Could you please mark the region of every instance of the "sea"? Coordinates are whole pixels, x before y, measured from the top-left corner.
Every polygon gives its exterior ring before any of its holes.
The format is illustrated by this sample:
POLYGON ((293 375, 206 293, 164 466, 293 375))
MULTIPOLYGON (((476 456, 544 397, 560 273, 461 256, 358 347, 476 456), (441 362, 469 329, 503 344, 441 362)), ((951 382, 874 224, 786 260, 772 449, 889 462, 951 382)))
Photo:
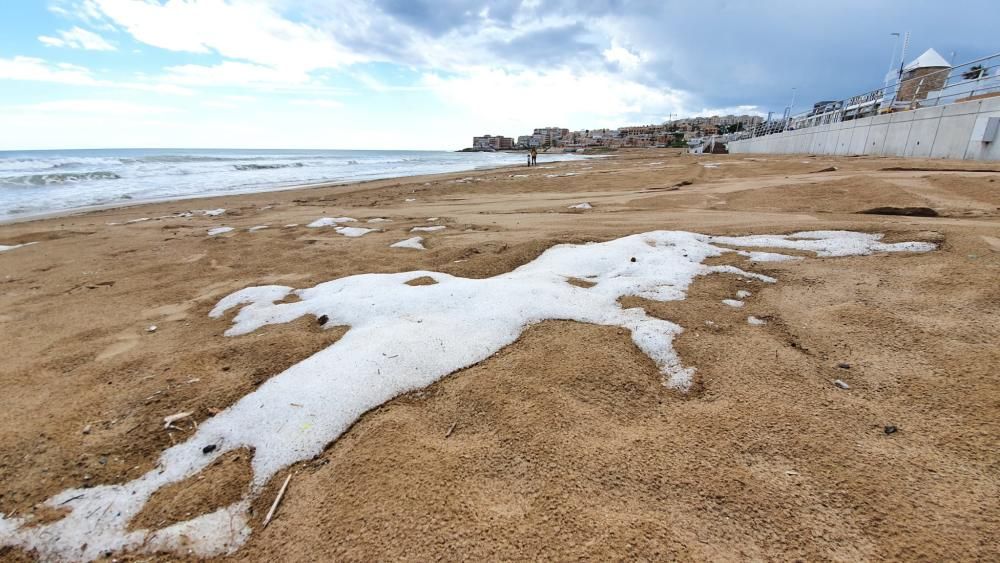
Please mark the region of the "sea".
MULTIPOLYGON (((361 150, 263 150, 207 149, 83 149, 77 150, 0 151, 0 222, 71 211, 85 208, 133 203, 274 190, 319 183, 349 183, 367 180, 473 170, 526 163, 525 153, 361 150)), ((539 154, 539 162, 586 158, 575 154, 539 154)))

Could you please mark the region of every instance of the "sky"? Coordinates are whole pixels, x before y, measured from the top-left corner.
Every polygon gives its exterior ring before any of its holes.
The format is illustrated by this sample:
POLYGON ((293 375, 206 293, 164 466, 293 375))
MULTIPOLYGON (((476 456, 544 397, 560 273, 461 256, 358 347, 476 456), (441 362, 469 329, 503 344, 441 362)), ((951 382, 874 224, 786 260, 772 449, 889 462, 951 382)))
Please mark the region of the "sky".
POLYGON ((470 145, 472 136, 488 133, 515 136, 546 126, 588 129, 664 122, 670 118, 732 113, 782 112, 795 91, 795 110, 806 110, 814 101, 845 98, 880 86, 897 43, 891 32, 911 32, 908 61, 930 47, 959 63, 999 51, 1000 2, 995 0, 941 1, 908 0, 770 1, 479 0, 1 0, 0 5, 0 150, 78 148, 226 148, 455 149, 470 145))

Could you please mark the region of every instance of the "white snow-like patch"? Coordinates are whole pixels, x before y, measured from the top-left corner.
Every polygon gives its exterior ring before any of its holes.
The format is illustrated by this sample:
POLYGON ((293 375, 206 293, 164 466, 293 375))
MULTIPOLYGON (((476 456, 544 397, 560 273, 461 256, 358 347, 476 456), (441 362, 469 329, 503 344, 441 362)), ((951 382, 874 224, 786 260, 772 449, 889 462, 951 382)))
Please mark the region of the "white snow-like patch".
MULTIPOLYGON (((315 456, 350 427, 362 414, 401 394, 427 386, 446 375, 482 361, 519 338, 526 327, 554 318, 627 329, 637 347, 655 361, 668 387, 687 389, 695 368, 684 366, 671 345, 683 328, 670 321, 650 316, 641 308, 622 308, 619 299, 631 295, 659 301, 682 300, 696 276, 722 272, 773 283, 773 278, 729 266, 707 266, 705 260, 733 251, 715 243, 739 246, 758 244, 761 237, 714 237, 690 232, 654 231, 600 243, 556 246, 511 272, 484 279, 463 278, 432 271, 354 275, 298 290, 283 286, 249 287, 222 298, 209 315, 218 319, 237 308, 226 335, 236 337, 268 325, 288 323, 305 316, 328 316, 327 326, 346 326, 350 329, 332 345, 276 375, 214 417, 201 420, 192 437, 163 451, 155 467, 135 480, 119 484, 65 490, 46 500, 45 506, 70 510, 62 519, 47 523, 33 523, 31 515, 0 517, 0 545, 12 545, 35 551, 41 560, 92 560, 108 550, 179 550, 203 557, 235 550, 248 536, 246 510, 274 475, 287 465, 315 456), (128 524, 156 491, 194 475, 230 450, 246 447, 253 452, 251 485, 242 500, 214 512, 159 530, 128 530, 128 524), (438 283, 414 287, 405 282, 427 276, 438 283), (584 279, 596 284, 586 289, 570 284, 568 278, 584 279), (281 302, 293 292, 298 301, 281 302)), ((875 235, 832 232, 767 237, 767 246, 811 250, 822 256, 933 249, 928 243, 882 244, 875 235)))
POLYGON ((884 235, 847 231, 810 231, 794 233, 789 235, 762 235, 742 237, 713 237, 714 242, 736 246, 780 248, 811 251, 822 257, 861 255, 868 255, 879 252, 897 252, 901 251, 922 252, 933 250, 936 245, 926 242, 907 242, 888 244, 878 242, 884 235))
POLYGON ((33 242, 29 242, 15 245, 0 245, 0 252, 4 252, 13 250, 27 246, 37 244, 37 241, 33 242))
POLYGON ((569 206, 567 207, 570 209, 579 209, 583 210, 588 209, 592 209, 592 205, 588 202, 584 202, 577 204, 569 206))
POLYGON ((802 257, 767 252, 751 251, 738 250, 737 253, 748 258, 753 261, 766 262, 775 262, 800 260, 802 257))
POLYGON ((269 228, 269 225, 260 225, 252 227, 251 227, 247 229, 249 233, 250 232, 255 232, 269 228))
POLYGON ((424 238, 417 236, 394 243, 389 246, 395 248, 407 248, 411 249, 424 250, 425 248, 422 243, 424 238))
POLYGON ((340 223, 351 222, 356 222, 356 219, 348 217, 337 217, 335 218, 323 217, 308 224, 307 227, 316 228, 332 226, 336 226, 340 223))
POLYGON ((425 219, 430 222, 437 221, 439 220, 439 217, 432 217, 425 219))
POLYGON ((409 230, 412 232, 431 232, 438 231, 446 229, 446 226, 439 225, 437 226, 422 226, 414 227, 409 230))
POLYGON ((201 214, 205 216, 220 216, 226 212, 226 209, 222 208, 206 210, 200 210, 194 211, 201 214))
POLYGON ((376 223, 391 222, 391 220, 386 218, 377 217, 368 220, 367 223, 376 223))
POLYGON ((403 201, 408 202, 413 202, 417 200, 414 198, 407 198, 403 201))
POLYGON ((360 237, 371 232, 377 231, 377 229, 373 229, 358 227, 336 227, 335 230, 337 233, 347 237, 360 237))
POLYGON ((758 318, 754 316, 748 316, 747 319, 748 324, 756 326, 766 325, 766 321, 762 319, 758 318))
POLYGON ((295 223, 291 224, 288 224, 284 225, 284 228, 293 228, 299 226, 299 224, 295 223))
POLYGON ((126 221, 126 224, 130 224, 148 221, 151 219, 148 217, 142 217, 144 218, 139 218, 131 220, 126 221))
POLYGON ((742 308, 745 304, 741 301, 732 299, 725 299, 720 302, 726 305, 731 307, 738 308, 742 308))
POLYGON ((229 232, 233 231, 235 229, 232 227, 223 226, 221 227, 217 227, 209 229, 207 233, 209 237, 210 236, 215 236, 229 232))
POLYGON ((752 292, 745 290, 740 289, 742 290, 738 290, 736 294, 738 298, 743 299, 752 296, 752 292))

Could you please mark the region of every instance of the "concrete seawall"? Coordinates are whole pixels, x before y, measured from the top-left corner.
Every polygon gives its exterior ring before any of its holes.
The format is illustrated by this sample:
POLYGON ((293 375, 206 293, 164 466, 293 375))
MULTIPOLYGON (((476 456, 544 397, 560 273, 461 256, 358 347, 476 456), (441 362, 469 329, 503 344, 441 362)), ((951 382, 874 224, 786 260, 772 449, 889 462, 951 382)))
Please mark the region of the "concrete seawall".
POLYGON ((991 118, 1000 118, 1000 97, 882 115, 731 142, 726 145, 733 154, 754 153, 851 155, 869 155, 1000 161, 1000 134, 991 142, 981 142, 982 132, 991 118))

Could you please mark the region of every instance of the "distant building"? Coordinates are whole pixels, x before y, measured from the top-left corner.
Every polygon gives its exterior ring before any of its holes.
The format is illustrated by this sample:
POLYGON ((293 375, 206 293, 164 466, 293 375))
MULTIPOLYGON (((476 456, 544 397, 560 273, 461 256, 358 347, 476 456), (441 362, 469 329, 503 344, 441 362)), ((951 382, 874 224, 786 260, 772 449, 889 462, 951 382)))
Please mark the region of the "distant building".
POLYGON ((946 84, 951 66, 943 57, 932 48, 930 48, 917 58, 904 67, 898 91, 895 100, 905 102, 913 102, 926 99, 929 92, 942 89, 946 84))
POLYGON ((511 150, 514 146, 513 138, 501 136, 495 136, 487 134, 482 136, 473 137, 472 148, 476 150, 490 151, 491 150, 511 150))
POLYGON ((560 140, 569 135, 569 130, 564 128, 556 127, 546 127, 544 128, 536 128, 533 132, 533 136, 541 139, 541 144, 544 145, 555 146, 560 140))

